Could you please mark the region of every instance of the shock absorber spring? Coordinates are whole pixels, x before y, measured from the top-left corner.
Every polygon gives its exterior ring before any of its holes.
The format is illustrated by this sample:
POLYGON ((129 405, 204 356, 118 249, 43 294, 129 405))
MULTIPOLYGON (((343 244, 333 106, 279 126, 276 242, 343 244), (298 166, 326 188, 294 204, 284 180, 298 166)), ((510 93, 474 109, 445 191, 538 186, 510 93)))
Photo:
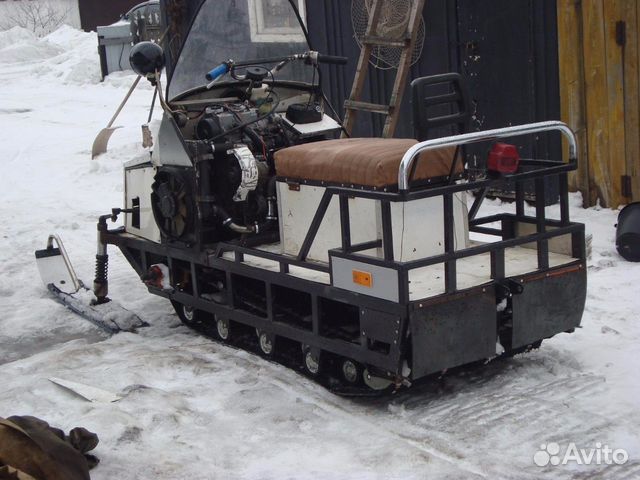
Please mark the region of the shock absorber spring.
POLYGON ((97 299, 98 304, 108 301, 107 297, 108 293, 108 254, 96 255, 95 277, 93 287, 94 293, 97 299))
POLYGON ((108 255, 96 255, 96 260, 95 277, 96 281, 103 283, 107 281, 108 275, 108 255))
POLYGON ((106 222, 107 218, 112 218, 108 214, 100 217, 98 224, 97 247, 95 277, 93 284, 93 291, 96 298, 96 304, 101 304, 110 301, 107 297, 108 293, 108 261, 107 246, 102 237, 102 234, 107 231, 107 226, 106 222))

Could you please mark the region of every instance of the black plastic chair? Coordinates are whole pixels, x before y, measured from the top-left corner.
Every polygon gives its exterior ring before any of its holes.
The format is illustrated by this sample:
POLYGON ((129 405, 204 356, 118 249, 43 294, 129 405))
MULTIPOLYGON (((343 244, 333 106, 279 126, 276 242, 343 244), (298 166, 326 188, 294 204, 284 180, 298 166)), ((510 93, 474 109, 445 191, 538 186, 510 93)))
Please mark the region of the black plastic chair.
MULTIPOLYGON (((419 141, 451 135, 466 133, 469 128, 471 117, 470 97, 464 79, 460 74, 454 72, 442 74, 417 78, 411 82, 414 136, 419 141)), ((464 147, 456 147, 447 181, 451 183, 455 180, 454 175, 457 161, 463 162, 464 156, 464 147)), ((415 161, 409 178, 412 178, 415 171, 416 163, 415 161)))
POLYGON ((471 118, 470 98, 464 78, 459 73, 448 73, 418 78, 411 82, 412 97, 413 119, 415 138, 420 141, 443 136, 464 133, 468 131, 471 118))

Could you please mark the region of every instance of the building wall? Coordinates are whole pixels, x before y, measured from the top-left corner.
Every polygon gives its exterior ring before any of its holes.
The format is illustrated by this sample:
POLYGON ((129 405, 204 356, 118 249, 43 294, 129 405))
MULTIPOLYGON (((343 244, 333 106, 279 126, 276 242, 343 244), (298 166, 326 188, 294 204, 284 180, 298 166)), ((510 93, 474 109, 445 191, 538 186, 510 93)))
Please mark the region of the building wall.
POLYGON ((108 25, 117 21, 121 16, 129 11, 133 7, 145 0, 80 0, 80 16, 82 29, 86 31, 95 31, 97 26, 108 25))
POLYGON ((582 192, 585 206, 595 205, 599 201, 601 205, 612 207, 640 200, 640 38, 638 31, 640 23, 640 0, 558 0, 559 51, 560 61, 560 82, 562 105, 562 118, 577 134, 579 147, 578 172, 570 178, 572 187, 582 192))
MULTIPOLYGON (((411 69, 409 80, 423 76, 457 71, 467 79, 475 112, 471 128, 478 130, 559 118, 557 38, 555 0, 426 0, 423 17, 426 23, 426 36, 421 57, 411 69)), ((351 0, 308 0, 306 5, 308 27, 314 48, 324 53, 347 56, 350 60, 347 66, 323 66, 323 83, 331 100, 342 115, 343 101, 349 97, 360 49, 355 42, 351 17, 351 0)), ((370 69, 363 100, 388 105, 396 71, 370 69)), ((556 158, 560 155, 560 145, 557 138, 540 135, 540 139, 524 139, 523 155, 556 158)), ((359 111, 355 136, 375 136, 381 134, 384 117, 359 111)), ((400 120, 395 137, 413 137, 412 115, 410 105, 411 93, 407 85, 401 109, 400 120)), ((485 157, 485 151, 473 155, 485 157)))
MULTIPOLYGON (((426 0, 424 10, 426 34, 422 56, 411 69, 410 79, 458 70, 469 81, 475 114, 472 129, 478 130, 559 118, 558 69, 556 0, 426 0)), ((326 54, 346 56, 350 59, 347 66, 322 65, 323 87, 341 116, 344 112, 343 104, 351 89, 360 50, 355 40, 351 18, 351 0, 306 0, 306 20, 314 49, 326 54)), ((170 73, 191 18, 203 0, 161 0, 165 23, 171 27, 166 43, 171 44, 168 69, 170 73)), ((364 95, 366 101, 388 105, 396 71, 370 68, 364 95)), ((522 155, 558 158, 560 154, 559 138, 541 135, 539 139, 529 139, 522 155)), ((377 136, 382 131, 383 117, 361 113, 354 134, 361 136, 377 136)), ((396 131, 397 138, 414 136, 408 86, 401 107, 400 122, 396 131)))
MULTIPOLYGON (((80 28, 80 17, 78 0, 0 0, 0 30, 8 29, 13 27, 22 22, 16 22, 16 19, 20 20, 26 18, 24 13, 21 13, 21 7, 25 7, 30 8, 33 4, 39 3, 52 8, 56 15, 63 16, 62 24, 66 24, 76 28, 80 28)), ((36 28, 36 33, 40 35, 44 35, 57 28, 60 24, 56 24, 44 29, 40 28, 36 28)), ((30 25, 28 28, 33 29, 30 25)))
MULTIPOLYGON (((350 62, 345 66, 322 66, 323 74, 323 85, 329 97, 342 117, 344 113, 343 104, 349 96, 356 70, 360 49, 355 40, 351 16, 351 2, 340 0, 322 0, 320 1, 307 1, 307 24, 313 44, 313 48, 323 53, 348 57, 350 62)), ((444 0, 426 0, 425 7, 426 34, 422 54, 419 60, 412 66, 409 79, 457 70, 457 50, 449 47, 456 34, 456 18, 455 3, 444 0)), ((380 104, 389 104, 390 98, 396 75, 396 70, 383 70, 369 67, 362 100, 380 104)), ((385 116, 358 111, 353 136, 377 136, 381 134, 385 116)), ((395 137, 413 137, 413 128, 411 120, 410 92, 407 85, 401 106, 400 119, 395 137)))

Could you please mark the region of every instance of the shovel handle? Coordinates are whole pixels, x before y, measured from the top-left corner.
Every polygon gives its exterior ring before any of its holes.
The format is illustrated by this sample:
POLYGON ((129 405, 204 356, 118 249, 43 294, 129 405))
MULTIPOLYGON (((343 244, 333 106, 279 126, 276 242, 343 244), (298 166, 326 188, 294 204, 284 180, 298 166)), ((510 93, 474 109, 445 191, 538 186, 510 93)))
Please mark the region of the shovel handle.
POLYGON ((121 112, 125 105, 140 81, 142 77, 138 76, 130 88, 128 92, 108 124, 106 128, 111 128, 118 116, 121 112))

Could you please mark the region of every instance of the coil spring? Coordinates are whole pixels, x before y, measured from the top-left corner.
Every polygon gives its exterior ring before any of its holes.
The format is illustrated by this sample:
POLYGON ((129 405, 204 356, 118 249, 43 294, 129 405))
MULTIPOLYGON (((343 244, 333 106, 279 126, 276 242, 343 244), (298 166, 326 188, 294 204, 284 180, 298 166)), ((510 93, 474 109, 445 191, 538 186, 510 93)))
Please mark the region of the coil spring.
POLYGON ((107 281, 108 275, 108 255, 96 255, 95 282, 98 283, 103 283, 107 281))

